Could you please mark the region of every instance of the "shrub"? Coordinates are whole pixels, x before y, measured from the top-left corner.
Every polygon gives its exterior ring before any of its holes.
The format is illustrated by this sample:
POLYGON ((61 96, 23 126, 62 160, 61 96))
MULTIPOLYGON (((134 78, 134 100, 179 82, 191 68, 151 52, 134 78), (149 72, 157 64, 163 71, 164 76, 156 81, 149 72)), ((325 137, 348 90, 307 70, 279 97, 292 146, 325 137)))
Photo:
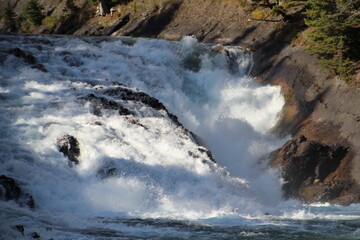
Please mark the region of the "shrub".
POLYGON ((21 21, 27 20, 36 25, 41 25, 42 21, 45 17, 45 16, 42 11, 43 11, 43 7, 39 4, 37 0, 28 0, 25 4, 24 8, 22 10, 21 17, 20 15, 21 21))

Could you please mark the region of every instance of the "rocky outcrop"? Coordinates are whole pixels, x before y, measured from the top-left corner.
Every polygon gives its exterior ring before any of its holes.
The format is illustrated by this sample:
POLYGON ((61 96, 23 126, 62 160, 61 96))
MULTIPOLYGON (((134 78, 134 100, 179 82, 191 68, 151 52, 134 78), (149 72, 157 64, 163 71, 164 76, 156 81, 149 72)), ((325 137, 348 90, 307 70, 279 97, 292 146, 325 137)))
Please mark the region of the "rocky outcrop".
MULTIPOLYGON (((353 180, 344 176, 341 180, 339 176, 346 161, 346 157, 348 153, 348 149, 338 145, 330 146, 314 141, 308 141, 304 135, 289 141, 279 150, 275 154, 270 163, 271 166, 281 167, 280 174, 285 182, 283 186, 284 198, 293 198, 300 199, 305 202, 334 202, 348 204, 349 191, 354 184, 353 180)), ((356 200, 357 196, 353 196, 352 200, 356 200)))
POLYGON ((35 203, 33 198, 30 194, 26 193, 24 193, 14 179, 1 174, 0 179, 0 200, 5 201, 14 201, 22 207, 29 207, 30 209, 34 209, 35 207, 35 203))
POLYGON ((30 65, 31 68, 37 69, 44 72, 48 72, 46 68, 41 64, 37 64, 35 57, 30 54, 26 53, 26 52, 19 48, 14 48, 9 50, 8 49, 8 53, 13 55, 21 59, 26 63, 30 65))
POLYGON ((92 112, 94 115, 101 116, 102 114, 102 110, 116 110, 121 115, 132 115, 131 111, 122 105, 112 100, 110 100, 104 97, 99 97, 93 94, 90 94, 85 97, 81 98, 81 99, 86 101, 91 102, 92 112))
MULTIPOLYGON (((177 117, 168 111, 162 102, 155 98, 150 96, 147 94, 136 89, 127 87, 121 84, 119 86, 97 89, 94 94, 90 94, 84 97, 81 97, 80 100, 83 104, 90 103, 91 111, 94 115, 99 116, 106 114, 106 110, 115 111, 125 119, 128 123, 136 125, 145 129, 151 128, 152 126, 146 126, 140 123, 141 119, 145 117, 168 119, 166 120, 171 123, 174 130, 180 129, 178 137, 184 139, 188 139, 195 143, 196 148, 188 152, 189 157, 208 165, 212 167, 216 162, 209 150, 199 144, 195 135, 188 130, 179 122, 177 117)), ((113 177, 126 175, 127 172, 117 167, 116 162, 120 159, 110 159, 101 167, 97 170, 97 177, 102 180, 113 177)), ((100 125, 102 123, 95 123, 100 125)))
POLYGON ((78 140, 74 137, 70 135, 65 135, 58 137, 56 143, 60 152, 63 153, 66 158, 68 158, 69 162, 69 164, 71 167, 74 162, 74 164, 78 164, 79 163, 80 149, 78 140))

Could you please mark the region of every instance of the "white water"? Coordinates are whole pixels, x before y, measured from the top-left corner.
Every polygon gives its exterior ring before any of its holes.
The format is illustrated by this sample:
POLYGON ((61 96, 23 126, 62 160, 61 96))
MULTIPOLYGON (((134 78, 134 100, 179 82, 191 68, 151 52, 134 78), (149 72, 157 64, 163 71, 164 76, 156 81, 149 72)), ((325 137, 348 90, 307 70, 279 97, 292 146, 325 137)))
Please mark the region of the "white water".
POLYGON ((265 86, 256 83, 246 75, 252 63, 250 54, 234 49, 228 50, 237 56, 238 68, 229 70, 229 63, 224 52, 217 52, 197 43, 195 39, 186 36, 180 43, 155 40, 139 39, 130 46, 120 39, 75 38, 35 37, 4 37, 0 44, 0 49, 20 48, 32 54, 47 69, 47 73, 31 68, 20 59, 10 54, 3 54, 0 69, 0 113, 0 173, 16 178, 26 191, 34 196, 37 208, 36 212, 20 209, 10 203, 0 203, 3 212, 0 216, 11 224, 16 223, 21 218, 21 223, 31 222, 32 228, 48 224, 61 227, 90 228, 97 227, 95 217, 125 217, 187 219, 209 219, 204 222, 231 222, 232 217, 240 217, 244 219, 264 219, 267 212, 285 218, 315 218, 321 215, 308 213, 293 202, 284 202, 281 198, 280 182, 275 172, 266 168, 266 155, 283 144, 285 139, 278 139, 268 132, 275 126, 285 102, 279 87, 265 86), (162 101, 169 111, 177 116, 182 124, 197 135, 203 145, 211 150, 218 164, 203 164, 201 160, 208 158, 201 154, 194 140, 174 125, 164 112, 158 112, 148 107, 132 105, 137 116, 131 117, 146 127, 130 123, 128 119, 108 110, 101 116, 92 115, 89 104, 82 105, 78 98, 101 89, 109 89, 120 83, 138 89, 162 101), (56 149, 56 138, 68 133, 78 139, 81 149, 80 164, 72 168, 68 166, 67 159, 56 149), (101 180, 96 176, 99 169, 105 165, 115 166, 119 171, 116 177, 101 180), (189 156, 189 152, 200 154, 200 160, 189 156))

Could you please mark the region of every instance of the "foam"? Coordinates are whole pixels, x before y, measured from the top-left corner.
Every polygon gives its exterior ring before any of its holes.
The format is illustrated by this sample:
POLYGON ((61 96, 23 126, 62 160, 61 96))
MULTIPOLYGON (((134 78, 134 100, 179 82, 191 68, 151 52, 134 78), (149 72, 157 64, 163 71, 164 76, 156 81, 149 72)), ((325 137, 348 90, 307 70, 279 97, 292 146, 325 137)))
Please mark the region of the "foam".
POLYGON ((256 217, 281 204, 280 181, 274 171, 264 169, 265 164, 258 161, 282 144, 287 139, 279 139, 268 132, 275 126, 285 102, 279 87, 259 85, 246 75, 252 67, 251 54, 237 49, 227 48, 222 52, 214 51, 210 46, 200 45, 193 37, 185 37, 180 43, 155 40, 139 39, 131 46, 122 43, 121 39, 100 42, 95 39, 39 37, 48 39, 53 45, 45 45, 42 51, 38 51, 34 44, 7 35, 10 40, 0 41, 0 47, 9 48, 15 45, 33 54, 48 71, 47 73, 31 68, 13 56, 8 56, 0 70, 3 80, 0 93, 5 100, 0 103, 1 112, 8 114, 0 121, 2 127, 0 140, 1 158, 1 171, 17 178, 35 198, 39 211, 54 213, 64 213, 91 216, 121 214, 151 218, 200 219, 233 215, 237 216, 256 217), (199 146, 167 117, 165 112, 135 105, 129 105, 137 113, 131 117, 142 125, 131 124, 128 119, 110 110, 104 111, 102 116, 92 115, 89 104, 81 104, 78 98, 101 89, 111 88, 120 83, 141 90, 161 100, 170 112, 178 116, 181 123, 196 134, 196 139, 211 150, 218 164, 203 164, 201 160, 208 158, 198 151, 199 146), (57 149, 56 138, 64 134, 74 135, 79 142, 81 150, 80 164, 70 169, 66 158, 57 149), (114 178, 100 180, 97 176, 99 169, 104 166, 112 166, 118 169, 114 178), (238 68, 230 68, 225 50, 236 59, 238 68), (189 152, 198 154, 200 159, 190 157, 189 152), (193 65, 186 61, 194 61, 193 65))

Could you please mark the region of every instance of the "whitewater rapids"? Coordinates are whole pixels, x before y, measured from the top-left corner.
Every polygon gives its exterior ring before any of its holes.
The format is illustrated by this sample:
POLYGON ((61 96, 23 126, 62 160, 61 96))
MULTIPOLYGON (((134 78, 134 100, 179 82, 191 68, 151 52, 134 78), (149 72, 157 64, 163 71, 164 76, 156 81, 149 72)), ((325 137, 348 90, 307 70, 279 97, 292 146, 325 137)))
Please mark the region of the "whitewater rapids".
MULTIPOLYGON (((250 53, 237 48, 203 45, 191 37, 185 37, 179 42, 146 39, 65 37, 47 36, 0 36, 0 113, 0 173, 14 178, 35 199, 36 211, 21 208, 12 202, 0 202, 1 229, 6 233, 6 239, 17 238, 17 233, 12 226, 20 224, 42 236, 58 239, 104 239, 108 236, 122 239, 167 236, 187 237, 165 227, 196 228, 190 221, 199 221, 212 225, 252 224, 254 220, 268 219, 269 212, 272 216, 271 221, 277 222, 296 216, 313 219, 320 216, 300 209, 298 203, 283 201, 281 197, 281 182, 275 170, 267 169, 267 155, 287 141, 270 134, 280 117, 284 102, 280 87, 260 85, 247 76, 253 64, 250 53), (187 132, 172 122, 166 112, 133 102, 122 102, 116 99, 134 112, 130 118, 112 110, 100 109, 103 114, 94 114, 90 104, 78 100, 90 94, 100 94, 120 86, 145 93, 160 100, 171 114, 176 115, 183 126, 193 133, 187 132), (58 149, 55 139, 65 134, 73 135, 79 142, 80 149, 79 164, 73 166, 58 149), (110 165, 117 173, 103 179, 99 177, 99 170, 110 165), (16 48, 35 58, 35 63, 10 53, 16 48), (211 151, 216 163, 212 162, 199 148, 205 148, 211 151)), ((262 236, 243 229, 242 237, 262 236)), ((357 219, 355 215, 344 214, 345 219, 357 219)))

